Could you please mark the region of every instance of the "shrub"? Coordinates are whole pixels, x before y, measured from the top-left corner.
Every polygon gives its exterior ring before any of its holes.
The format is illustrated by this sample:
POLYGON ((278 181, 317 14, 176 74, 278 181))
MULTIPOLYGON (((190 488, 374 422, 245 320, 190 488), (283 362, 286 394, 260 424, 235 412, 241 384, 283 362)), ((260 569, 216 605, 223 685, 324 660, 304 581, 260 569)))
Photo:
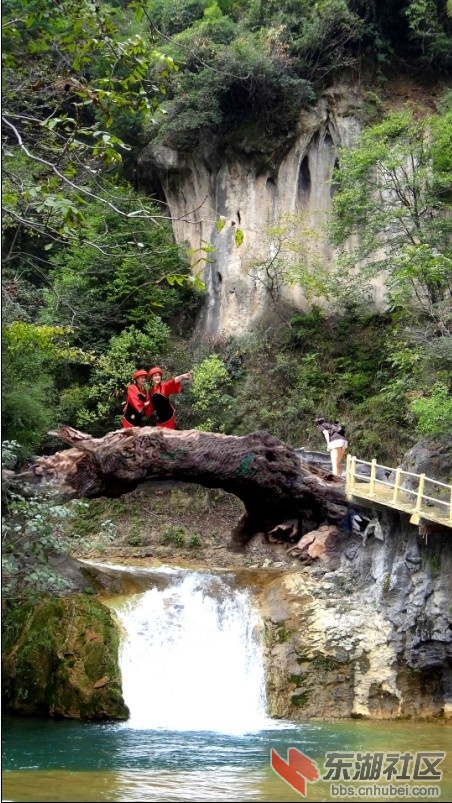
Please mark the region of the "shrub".
POLYGON ((409 407, 417 419, 416 433, 422 437, 447 435, 452 432, 452 397, 448 387, 444 383, 436 382, 432 389, 430 395, 412 400, 409 407))

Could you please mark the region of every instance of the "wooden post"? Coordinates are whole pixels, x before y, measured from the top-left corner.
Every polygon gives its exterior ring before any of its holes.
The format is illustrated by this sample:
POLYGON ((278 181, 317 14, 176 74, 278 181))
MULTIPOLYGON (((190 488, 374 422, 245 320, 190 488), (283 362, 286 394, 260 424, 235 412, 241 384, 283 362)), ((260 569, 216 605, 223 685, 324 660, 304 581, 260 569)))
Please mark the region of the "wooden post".
POLYGON ((369 496, 375 496, 376 473, 377 464, 376 459, 372 459, 371 464, 371 472, 370 481, 369 496))
POLYGON ((400 468, 397 468, 395 478, 394 485, 393 502, 397 504, 399 492, 400 489, 401 477, 402 472, 400 468))
POLYGON ((356 483, 356 464, 357 460, 356 456, 352 456, 350 462, 350 492, 353 493, 356 483))
POLYGON ((419 483, 416 504, 415 508, 413 512, 414 516, 419 517, 421 512, 422 507, 422 503, 424 488, 425 478, 425 474, 419 474, 419 483))
POLYGON ((347 495, 350 491, 351 483, 351 459, 352 459, 350 454, 347 454, 346 459, 346 479, 345 490, 347 495))

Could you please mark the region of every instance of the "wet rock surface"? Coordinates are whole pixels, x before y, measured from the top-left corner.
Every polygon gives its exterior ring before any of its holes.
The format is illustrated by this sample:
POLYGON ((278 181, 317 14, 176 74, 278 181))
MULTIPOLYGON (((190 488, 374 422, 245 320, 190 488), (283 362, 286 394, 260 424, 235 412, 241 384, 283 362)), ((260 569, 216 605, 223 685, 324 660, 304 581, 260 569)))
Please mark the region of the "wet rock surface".
MULTIPOLYGON (((57 628, 72 645, 72 659, 78 650, 100 642, 95 639, 86 641, 84 594, 101 606, 105 596, 138 593, 159 582, 159 574, 151 570, 165 565, 186 569, 233 573, 237 586, 250 588, 261 614, 269 712, 274 716, 296 720, 362 717, 378 719, 405 718, 450 718, 452 710, 452 634, 449 608, 452 589, 452 533, 445 528, 427 537, 396 511, 380 508, 351 511, 344 528, 326 523, 299 536, 296 524, 290 518, 278 528, 271 543, 267 534, 259 533, 238 551, 231 549, 231 533, 244 509, 240 499, 223 491, 182 482, 153 480, 118 499, 93 499, 72 526, 89 544, 74 558, 58 559, 58 569, 69 582, 69 600, 81 599, 79 615, 80 633, 76 640, 69 620, 63 619, 57 628), (295 542, 277 540, 298 533, 295 542)), ((58 703, 43 702, 50 675, 38 671, 36 696, 29 696, 26 709, 14 708, 12 701, 18 689, 30 682, 30 669, 8 659, 6 666, 8 710, 85 718, 124 717, 117 662, 108 670, 96 672, 72 695, 70 703, 60 688, 58 703)), ((101 637, 113 646, 120 633, 115 626, 101 637)), ((59 674, 62 687, 73 682, 63 673, 59 674)))
POLYGON ((118 627, 110 612, 99 600, 78 594, 61 598, 42 597, 21 606, 7 604, 3 611, 2 668, 2 703, 4 712, 21 715, 36 715, 85 720, 126 720, 129 713, 122 696, 121 679, 118 663, 119 635, 118 627))
MULTIPOLYGON (((269 705, 272 715, 296 720, 351 717, 388 718, 448 718, 452 709, 452 680, 450 670, 452 643, 448 611, 452 585, 452 547, 447 531, 425 540, 417 528, 393 511, 372 510, 358 528, 345 532, 327 525, 303 536, 296 547, 289 543, 268 543, 264 534, 255 536, 240 554, 229 549, 229 533, 242 509, 240 501, 226 493, 178 483, 161 483, 151 489, 143 487, 122 499, 115 540, 105 551, 91 551, 88 560, 147 568, 164 565, 215 571, 234 571, 240 583, 252 588, 262 616, 269 705)), ((112 569, 81 569, 86 582, 100 593, 123 593, 124 583, 112 569)), ((134 583, 148 582, 135 578, 134 583)))

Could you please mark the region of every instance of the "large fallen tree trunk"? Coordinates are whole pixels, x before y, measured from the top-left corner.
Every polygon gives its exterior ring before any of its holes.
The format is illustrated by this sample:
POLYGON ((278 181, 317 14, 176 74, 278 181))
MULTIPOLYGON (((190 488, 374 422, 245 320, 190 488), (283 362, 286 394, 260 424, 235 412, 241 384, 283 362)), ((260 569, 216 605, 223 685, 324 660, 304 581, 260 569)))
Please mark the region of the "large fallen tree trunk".
POLYGON ((244 544, 257 532, 268 533, 290 519, 298 521, 297 531, 292 530, 293 539, 324 523, 341 524, 347 512, 343 483, 331 474, 301 460, 294 449, 264 431, 259 431, 240 437, 191 430, 175 431, 152 427, 134 428, 119 430, 97 439, 67 426, 61 426, 54 434, 73 447, 49 456, 37 458, 17 479, 56 485, 65 498, 117 497, 132 490, 140 483, 156 478, 184 481, 222 489, 241 499, 246 511, 232 536, 235 543, 244 544))

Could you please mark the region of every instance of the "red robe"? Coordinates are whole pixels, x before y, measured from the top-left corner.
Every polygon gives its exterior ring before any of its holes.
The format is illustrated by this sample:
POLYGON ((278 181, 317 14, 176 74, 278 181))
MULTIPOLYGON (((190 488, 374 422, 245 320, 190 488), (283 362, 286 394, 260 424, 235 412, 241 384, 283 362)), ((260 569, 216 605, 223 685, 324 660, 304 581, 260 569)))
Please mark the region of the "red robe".
POLYGON ((148 398, 151 403, 146 409, 146 415, 151 416, 154 412, 157 416, 157 422, 156 426, 163 428, 176 429, 175 409, 169 400, 169 396, 176 393, 180 393, 182 389, 182 385, 174 379, 161 383, 156 387, 151 387, 148 393, 148 398))
POLYGON ((143 426, 143 413, 148 410, 151 405, 147 404, 147 396, 145 390, 140 390, 136 384, 132 384, 128 386, 127 393, 127 400, 123 410, 122 427, 125 428, 130 428, 136 426, 143 426))

